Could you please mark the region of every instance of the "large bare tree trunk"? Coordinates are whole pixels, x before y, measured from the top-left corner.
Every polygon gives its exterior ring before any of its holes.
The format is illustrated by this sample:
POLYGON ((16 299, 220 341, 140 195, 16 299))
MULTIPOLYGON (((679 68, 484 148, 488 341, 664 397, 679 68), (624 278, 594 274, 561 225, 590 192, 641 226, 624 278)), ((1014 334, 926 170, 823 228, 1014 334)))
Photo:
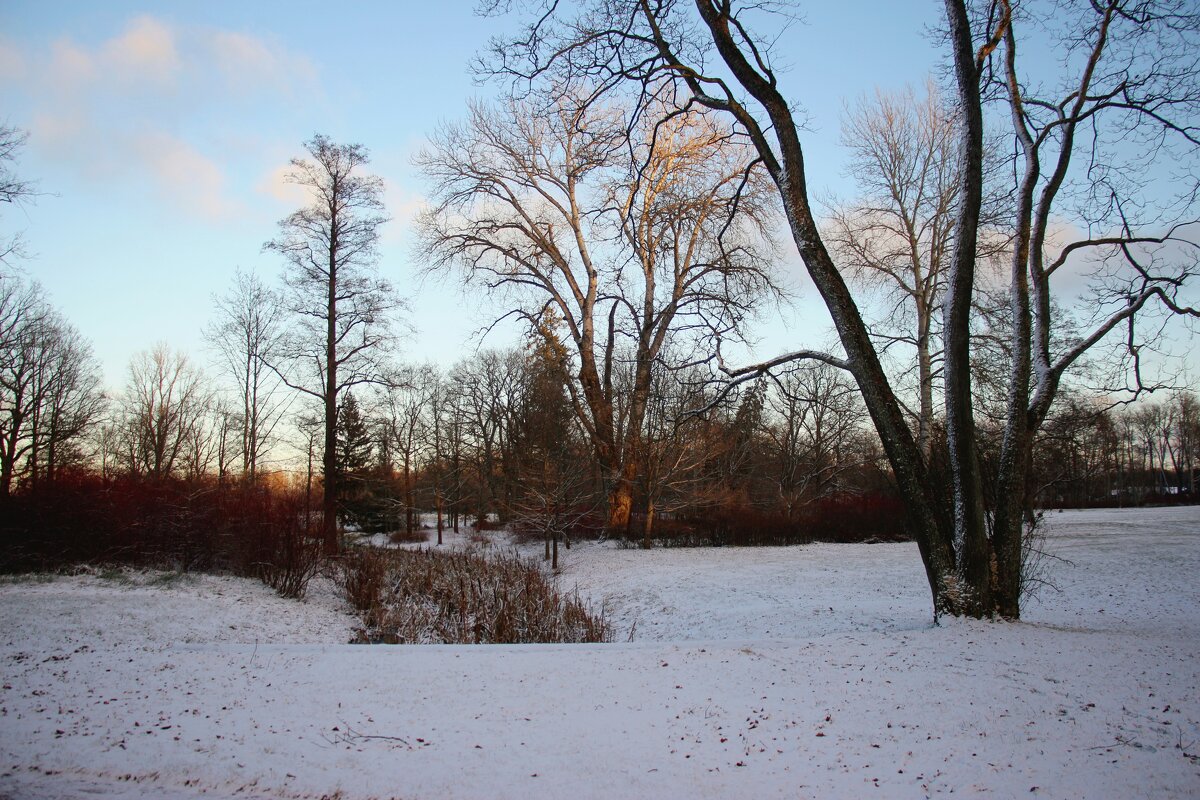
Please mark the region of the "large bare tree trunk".
POLYGON ((623 534, 627 531, 630 521, 633 500, 632 483, 624 477, 624 469, 613 482, 608 494, 608 518, 607 525, 610 532, 623 534))
POLYGON ((991 557, 984 506, 983 489, 973 411, 970 347, 972 299, 983 186, 983 122, 979 78, 970 24, 964 4, 956 0, 945 0, 960 103, 959 186, 955 241, 944 303, 944 382, 948 455, 953 489, 953 522, 955 550, 960 561, 957 574, 967 585, 960 588, 960 613, 981 616, 991 612, 991 557))

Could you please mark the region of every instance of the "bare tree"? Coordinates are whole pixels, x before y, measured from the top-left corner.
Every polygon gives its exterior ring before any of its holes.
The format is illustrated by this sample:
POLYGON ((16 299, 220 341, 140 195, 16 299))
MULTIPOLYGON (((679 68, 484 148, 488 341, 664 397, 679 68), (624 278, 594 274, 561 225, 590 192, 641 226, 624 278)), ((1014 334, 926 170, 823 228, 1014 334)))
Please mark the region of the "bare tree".
POLYGON ((669 361, 657 364, 650 393, 643 436, 646 463, 640 484, 645 505, 642 526, 642 548, 651 547, 656 515, 669 514, 683 508, 696 509, 703 505, 707 479, 704 466, 722 454, 710 437, 704 434, 710 420, 688 412, 707 403, 706 376, 698 368, 677 369, 666 366, 669 361))
POLYGON ((101 370, 90 344, 74 327, 55 313, 45 334, 34 392, 39 401, 32 421, 31 432, 34 445, 29 455, 30 480, 53 482, 64 467, 83 465, 87 455, 84 438, 101 419, 108 401, 102 389, 101 370))
POLYGON ((403 502, 406 534, 411 537, 418 522, 415 494, 415 474, 420 465, 422 452, 426 446, 427 407, 430 401, 430 370, 407 370, 404 374, 391 380, 383 393, 380 404, 382 435, 388 451, 399 460, 404 492, 403 502))
MULTIPOLYGON (((439 400, 433 412, 437 417, 439 464, 436 490, 440 498, 439 509, 444 506, 449 515, 449 523, 455 533, 459 532, 462 506, 467 497, 467 472, 469 464, 467 407, 452 374, 448 376, 439 375, 439 400)), ((441 544, 442 520, 439 512, 438 529, 441 544)))
POLYGON ((861 414, 861 407, 854 387, 843 372, 820 362, 799 364, 783 373, 767 397, 766 404, 771 413, 764 427, 773 449, 778 493, 790 516, 802 505, 838 491, 843 474, 858 464, 854 456, 856 431, 861 414))
POLYGON ((514 413, 522 404, 525 387, 523 354, 517 350, 504 351, 487 350, 479 353, 476 357, 459 362, 451 371, 451 378, 456 388, 463 429, 462 435, 480 485, 475 510, 481 517, 489 511, 497 511, 504 518, 514 498, 513 487, 517 477, 514 413))
POLYGON ((394 343, 391 315, 400 305, 392 287, 377 272, 379 228, 385 222, 382 179, 362 172, 369 159, 367 150, 359 144, 340 145, 319 134, 304 144, 311 159, 293 159, 288 180, 311 194, 311 203, 280 221, 280 234, 264 247, 285 257, 285 306, 294 318, 270 365, 288 385, 320 402, 324 412, 323 491, 323 541, 326 554, 336 554, 339 546, 337 527, 336 436, 338 401, 343 391, 356 385, 379 382, 386 371, 382 362, 394 343))
MULTIPOLYGON (((915 352, 917 441, 922 450, 929 454, 935 415, 935 377, 940 371, 939 308, 953 241, 955 200, 958 189, 956 120, 940 101, 935 86, 929 85, 924 98, 918 99, 911 89, 899 94, 877 93, 873 102, 861 101, 843 119, 842 143, 850 150, 849 172, 863 195, 853 204, 831 206, 823 233, 835 260, 849 268, 863 285, 880 290, 886 306, 870 328, 885 349, 897 344, 909 347, 915 352)), ((909 363, 906 352, 898 360, 909 363)))
POLYGON ((216 461, 215 465, 218 482, 223 483, 227 481, 234 466, 234 458, 242 457, 242 476, 247 474, 244 468, 245 460, 244 440, 239 437, 239 433, 245 434, 244 415, 235 410, 222 398, 218 396, 212 404, 210 414, 214 456, 216 461))
POLYGON ((1141 341, 1134 321, 1152 307, 1167 315, 1200 316, 1180 298, 1195 259, 1195 244, 1186 237, 1197 211, 1200 95, 1194 54, 1200 46, 1200 18, 1185 0, 1112 0, 1043 4, 946 0, 944 21, 959 122, 954 238, 946 273, 942 317, 946 446, 939 456, 948 467, 953 496, 944 504, 941 480, 912 434, 859 306, 817 224, 806 180, 802 131, 758 25, 771 22, 772 4, 726 0, 596 0, 576 15, 550 1, 519 36, 496 43, 490 68, 523 88, 538 80, 617 91, 632 88, 639 97, 722 111, 750 141, 778 190, 795 245, 833 320, 844 355, 805 349, 728 373, 746 380, 788 360, 816 359, 847 370, 856 382, 885 449, 925 565, 936 613, 1018 617, 1029 468, 1035 437, 1068 370, 1109 335, 1124 329, 1135 378, 1141 341), (996 475, 984 476, 972 397, 971 338, 983 207, 985 110, 993 102, 1009 120, 1007 137, 1014 149, 1011 219, 1011 379, 996 475), (1063 352, 1051 349, 1054 312, 1050 278, 1074 259, 1090 256, 1106 269, 1100 276, 1093 323, 1063 352), (1066 215, 1084 234, 1052 248, 1048 233, 1056 215, 1066 215), (1032 31, 1061 58, 1025 63, 1021 48, 1032 31), (1055 64, 1058 75, 1034 73, 1055 64), (714 52, 720 66, 704 61, 714 52))
POLYGON ((5 276, 0 279, 0 385, 3 393, 0 421, 0 494, 8 496, 18 466, 35 444, 29 430, 31 418, 38 403, 35 390, 35 384, 43 334, 49 322, 51 313, 44 300, 39 286, 5 276))
POLYGON ((324 421, 321 410, 308 409, 294 415, 295 446, 305 454, 305 476, 304 480, 305 512, 306 525, 311 525, 313 517, 313 492, 316 457, 324 437, 324 421))
POLYGON ((578 458, 579 453, 572 449, 572 443, 564 441, 525 470, 520 483, 521 489, 514 503, 510 523, 514 529, 525 534, 542 537, 545 547, 545 560, 550 561, 552 571, 559 569, 559 546, 562 541, 570 549, 571 537, 584 527, 602 504, 593 490, 587 470, 582 468, 578 458))
MULTIPOLYGON (((35 194, 35 190, 32 183, 17 176, 10 166, 16 159, 18 153, 28 140, 28 133, 10 125, 0 125, 0 203, 19 203, 35 194)), ((13 234, 7 239, 0 239, 0 265, 8 264, 12 258, 22 256, 22 239, 20 234, 13 234)))
POLYGON ((284 416, 292 398, 285 393, 279 375, 269 367, 279 350, 284 331, 283 309, 275 295, 256 275, 239 269, 235 274, 233 284, 225 295, 215 299, 217 317, 205 329, 205 337, 218 354, 223 372, 232 380, 238 391, 240 434, 241 471, 252 483, 256 478, 261 464, 269 454, 276 428, 284 416))
POLYGON ((461 462, 461 426, 457 425, 456 406, 450 387, 437 367, 430 366, 425 371, 428 388, 424 427, 427 447, 427 455, 424 471, 430 486, 436 517, 437 545, 442 545, 447 507, 459 496, 455 489, 455 481, 462 480, 457 475, 456 461, 461 462))
POLYGON ((131 360, 127 385, 122 401, 122 449, 126 466, 132 473, 156 479, 166 478, 182 468, 193 474, 203 470, 207 446, 205 425, 211 399, 211 393, 201 373, 182 352, 174 353, 166 344, 159 344, 152 350, 140 353, 131 360))
POLYGON ((0 276, 0 496, 8 496, 15 478, 25 476, 31 481, 53 480, 60 467, 81 461, 80 445, 86 433, 98 421, 105 402, 100 386, 99 367, 87 341, 46 302, 39 285, 15 278, 0 276))
POLYGON ((445 128, 418 160, 432 184, 433 205, 422 221, 425 251, 434 269, 458 265, 477 285, 510 291, 516 313, 536 329, 549 309, 562 326, 572 361, 571 400, 609 485, 609 526, 624 529, 628 524, 634 486, 642 468, 640 440, 653 364, 670 333, 681 343, 685 335, 738 334, 754 302, 771 286, 764 261, 766 212, 763 179, 757 163, 720 122, 701 113, 684 113, 632 125, 621 108, 589 104, 568 89, 543 106, 515 101, 495 109, 474 106, 466 124, 445 128), (624 352, 634 374, 623 418, 616 415, 613 374, 624 352))
POLYGON ((1192 391, 1178 391, 1172 400, 1177 409, 1177 427, 1176 438, 1181 470, 1179 485, 1180 491, 1186 491, 1194 503, 1196 499, 1196 462, 1200 452, 1200 403, 1192 391))

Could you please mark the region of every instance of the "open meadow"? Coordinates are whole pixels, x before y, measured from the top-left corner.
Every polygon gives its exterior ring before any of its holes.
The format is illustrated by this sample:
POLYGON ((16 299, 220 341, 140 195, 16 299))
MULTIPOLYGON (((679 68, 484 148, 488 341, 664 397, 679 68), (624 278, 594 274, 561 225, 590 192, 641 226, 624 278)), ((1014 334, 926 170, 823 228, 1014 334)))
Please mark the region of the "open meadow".
POLYGON ((261 797, 265 798, 854 797, 917 798, 951 793, 1003 797, 1195 797, 1200 788, 1200 508, 1048 513, 1049 581, 1018 624, 954 620, 934 626, 915 544, 817 545, 787 548, 630 550, 608 544, 581 544, 564 553, 561 583, 604 607, 619 641, 600 645, 377 646, 347 645, 356 623, 330 584, 316 581, 304 602, 281 600, 260 584, 244 579, 120 572, 71 577, 7 579, 0 587, 0 797, 119 798, 261 797))

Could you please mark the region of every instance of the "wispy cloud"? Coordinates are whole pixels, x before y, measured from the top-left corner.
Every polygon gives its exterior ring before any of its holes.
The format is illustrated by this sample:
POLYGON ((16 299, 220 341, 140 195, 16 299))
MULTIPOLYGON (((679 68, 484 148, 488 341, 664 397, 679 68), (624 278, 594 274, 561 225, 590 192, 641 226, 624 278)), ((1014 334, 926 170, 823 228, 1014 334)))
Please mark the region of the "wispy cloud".
POLYGON ((25 79, 27 71, 27 66, 25 57, 15 44, 0 37, 0 84, 16 83, 25 79))
POLYGON ((284 163, 274 168, 260 179, 255 188, 260 194, 271 197, 288 207, 298 207, 308 203, 312 199, 313 195, 303 187, 289 180, 289 176, 293 170, 290 164, 284 163))
POLYGON ((190 208, 211 219, 220 220, 238 212, 238 205, 226 196, 226 178, 220 166, 183 140, 161 132, 138 135, 131 143, 137 152, 141 153, 161 198, 169 202, 183 198, 190 208))
POLYGON ((218 220, 239 212, 239 203, 229 195, 233 182, 227 176, 235 154, 221 141, 222 117, 245 109, 257 114, 300 93, 319 94, 318 72, 313 62, 272 40, 241 32, 198 26, 179 26, 152 16, 137 16, 106 40, 86 45, 66 35, 38 48, 0 41, 0 89, 27 93, 33 109, 30 119, 12 121, 33 131, 31 144, 91 180, 147 181, 153 195, 185 210, 218 220))
POLYGON ((176 41, 178 35, 170 26, 151 17, 143 16, 132 20, 123 33, 105 43, 99 57, 105 66, 110 66, 125 78, 133 78, 172 86, 183 65, 176 41))
POLYGON ((239 32, 217 30, 209 32, 204 38, 213 60, 217 65, 230 90, 244 92, 265 88, 292 94, 313 88, 317 82, 317 68, 306 58, 289 52, 274 42, 239 32))
POLYGON ((56 41, 51 45, 47 68, 42 72, 44 88, 54 97, 74 94, 90 85, 100 74, 92 54, 68 38, 63 38, 56 41))
POLYGON ((407 243, 412 235, 414 223, 419 213, 428 206, 428 198, 397 183, 386 181, 384 198, 386 210, 391 219, 382 230, 383 241, 391 243, 407 243))

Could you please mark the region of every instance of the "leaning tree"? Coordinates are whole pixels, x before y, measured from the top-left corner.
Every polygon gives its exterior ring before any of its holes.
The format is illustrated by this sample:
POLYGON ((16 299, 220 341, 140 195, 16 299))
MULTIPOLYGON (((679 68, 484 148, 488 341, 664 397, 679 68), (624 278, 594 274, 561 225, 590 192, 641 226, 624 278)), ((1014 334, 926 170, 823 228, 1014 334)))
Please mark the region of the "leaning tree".
POLYGON ((1019 617, 1028 480, 1035 438, 1067 373, 1090 350, 1121 336, 1137 388, 1140 349, 1164 316, 1200 317, 1185 295, 1196 257, 1196 217, 1200 195, 1200 81, 1200 19, 1191 0, 1083 0, 1052 3, 1012 0, 945 0, 941 22, 957 115, 957 195, 942 306, 945 443, 927 457, 915 438, 840 264, 822 234, 806 180, 804 134, 772 55, 770 31, 783 4, 718 0, 594 0, 571 7, 559 2, 532 3, 534 21, 515 38, 496 41, 484 68, 511 79, 519 92, 542 80, 593 87, 592 95, 630 91, 644 103, 721 111, 755 150, 778 192, 791 233, 808 274, 830 312, 844 354, 803 350, 727 373, 735 379, 751 377, 788 360, 817 359, 844 369, 854 378, 880 436, 925 566, 936 614, 1019 617), (972 329, 983 203, 985 129, 989 128, 1012 145, 1007 343, 1009 382, 998 467, 984 474, 972 392, 972 329), (1089 325, 1063 347, 1055 347, 1054 278, 1086 261, 1092 265, 1095 289, 1089 325))

